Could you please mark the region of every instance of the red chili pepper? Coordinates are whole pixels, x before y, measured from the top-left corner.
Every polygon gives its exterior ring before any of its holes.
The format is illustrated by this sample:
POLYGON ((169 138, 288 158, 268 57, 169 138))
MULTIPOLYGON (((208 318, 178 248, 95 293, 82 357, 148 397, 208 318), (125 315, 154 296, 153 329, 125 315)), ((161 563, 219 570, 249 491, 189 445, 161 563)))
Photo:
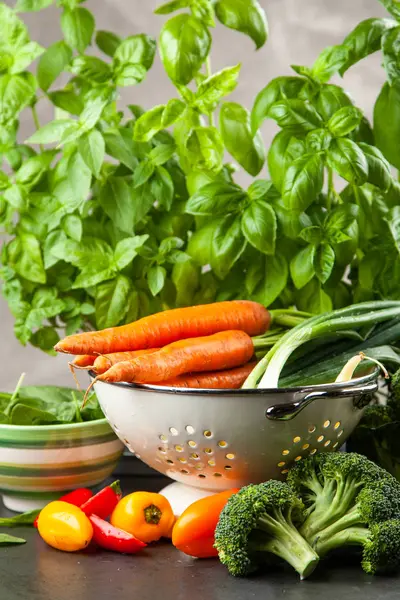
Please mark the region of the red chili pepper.
MULTIPOLYGON (((90 489, 86 488, 79 488, 66 494, 59 498, 60 501, 63 501, 68 503, 79 507, 83 504, 87 502, 92 496, 93 498, 93 493, 90 489)), ((39 516, 35 519, 33 526, 37 528, 37 523, 39 516)))
POLYGON ((122 498, 122 494, 119 481, 116 481, 110 485, 104 488, 86 502, 80 506, 81 510, 88 516, 93 514, 105 520, 111 514, 121 498, 122 498))
POLYGON ((133 535, 113 526, 106 521, 93 514, 89 516, 93 529, 93 535, 92 540, 101 548, 121 553, 134 554, 146 546, 147 545, 133 536, 133 535))

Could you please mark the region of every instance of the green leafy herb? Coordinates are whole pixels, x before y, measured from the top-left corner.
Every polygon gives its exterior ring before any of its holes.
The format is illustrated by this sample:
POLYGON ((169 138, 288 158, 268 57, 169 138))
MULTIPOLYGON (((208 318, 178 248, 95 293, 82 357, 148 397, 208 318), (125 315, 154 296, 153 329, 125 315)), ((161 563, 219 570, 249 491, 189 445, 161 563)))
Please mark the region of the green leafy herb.
POLYGON ((0 536, 0 546, 4 546, 22 544, 26 543, 25 539, 6 534, 1 533, 0 536))

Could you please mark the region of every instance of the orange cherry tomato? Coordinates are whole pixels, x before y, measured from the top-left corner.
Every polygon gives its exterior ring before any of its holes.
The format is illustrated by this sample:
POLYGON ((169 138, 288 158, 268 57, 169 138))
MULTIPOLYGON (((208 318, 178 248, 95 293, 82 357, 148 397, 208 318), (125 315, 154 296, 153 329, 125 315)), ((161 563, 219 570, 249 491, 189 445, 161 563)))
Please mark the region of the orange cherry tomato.
POLYGON ((214 547, 214 539, 215 531, 219 518, 221 512, 230 497, 239 490, 233 489, 200 499, 189 506, 181 515, 176 522, 172 534, 172 544, 181 551, 193 557, 202 558, 214 557, 218 555, 217 551, 214 547))
POLYGON ((161 494, 145 492, 135 492, 126 496, 120 500, 113 512, 110 520, 112 525, 121 529, 131 534, 144 543, 148 543, 159 540, 162 537, 171 537, 172 528, 175 522, 175 518, 169 501, 161 494))
POLYGON ((80 508, 63 501, 55 501, 50 503, 40 512, 37 525, 39 533, 43 540, 51 546, 59 550, 70 552, 78 551, 83 549, 89 545, 93 535, 93 529, 89 519, 80 508))

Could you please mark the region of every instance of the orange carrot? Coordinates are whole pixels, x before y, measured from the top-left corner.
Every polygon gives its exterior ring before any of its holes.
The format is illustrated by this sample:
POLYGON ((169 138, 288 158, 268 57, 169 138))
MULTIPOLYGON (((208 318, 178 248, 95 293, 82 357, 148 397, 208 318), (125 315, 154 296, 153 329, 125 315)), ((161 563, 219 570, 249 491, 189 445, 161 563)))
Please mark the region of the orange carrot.
POLYGON ((239 389, 256 365, 257 361, 252 361, 243 366, 227 370, 212 372, 201 373, 197 375, 188 374, 184 375, 158 383, 157 385, 169 387, 188 388, 217 389, 239 389))
POLYGON ((224 331, 210 336, 177 341, 160 349, 159 351, 124 362, 118 363, 112 367, 105 373, 98 376, 95 380, 110 382, 131 382, 154 383, 165 381, 186 373, 225 370, 245 364, 252 358, 254 351, 253 343, 248 334, 242 331, 224 331))
POLYGON ((59 352, 78 354, 105 354, 165 346, 178 340, 211 335, 218 332, 230 330, 238 330, 246 332, 249 336, 254 336, 264 333, 270 325, 270 314, 262 305, 251 301, 226 301, 218 303, 169 310, 145 317, 128 325, 107 329, 97 332, 87 332, 70 336, 59 342, 54 348, 59 352))
POLYGON ((118 363, 133 359, 139 356, 152 353, 158 351, 159 347, 154 349, 145 349, 134 351, 111 353, 112 354, 101 355, 97 357, 93 364, 92 370, 97 374, 101 374, 104 373, 114 365, 118 363))
POLYGON ((85 368, 93 365, 96 359, 96 356, 92 355, 80 355, 75 357, 75 359, 71 362, 68 364, 73 368, 85 368))

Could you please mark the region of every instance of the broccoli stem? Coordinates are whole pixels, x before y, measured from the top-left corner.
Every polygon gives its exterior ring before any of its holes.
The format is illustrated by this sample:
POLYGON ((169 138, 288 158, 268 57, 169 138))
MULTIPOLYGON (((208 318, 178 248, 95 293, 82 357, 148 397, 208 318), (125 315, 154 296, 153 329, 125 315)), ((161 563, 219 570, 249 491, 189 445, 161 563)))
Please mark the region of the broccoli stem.
POLYGON ((266 515, 258 519, 257 525, 257 529, 268 534, 270 538, 251 544, 251 550, 262 551, 269 552, 287 561, 299 574, 302 580, 306 578, 315 570, 320 558, 304 539, 288 518, 283 516, 283 514, 276 513, 274 517, 266 515))
POLYGON ((331 535, 328 532, 329 528, 319 537, 317 539, 314 548, 320 557, 323 557, 331 551, 340 547, 352 545, 363 546, 366 542, 370 540, 371 535, 369 529, 365 527, 358 526, 352 527, 336 532, 331 535))

